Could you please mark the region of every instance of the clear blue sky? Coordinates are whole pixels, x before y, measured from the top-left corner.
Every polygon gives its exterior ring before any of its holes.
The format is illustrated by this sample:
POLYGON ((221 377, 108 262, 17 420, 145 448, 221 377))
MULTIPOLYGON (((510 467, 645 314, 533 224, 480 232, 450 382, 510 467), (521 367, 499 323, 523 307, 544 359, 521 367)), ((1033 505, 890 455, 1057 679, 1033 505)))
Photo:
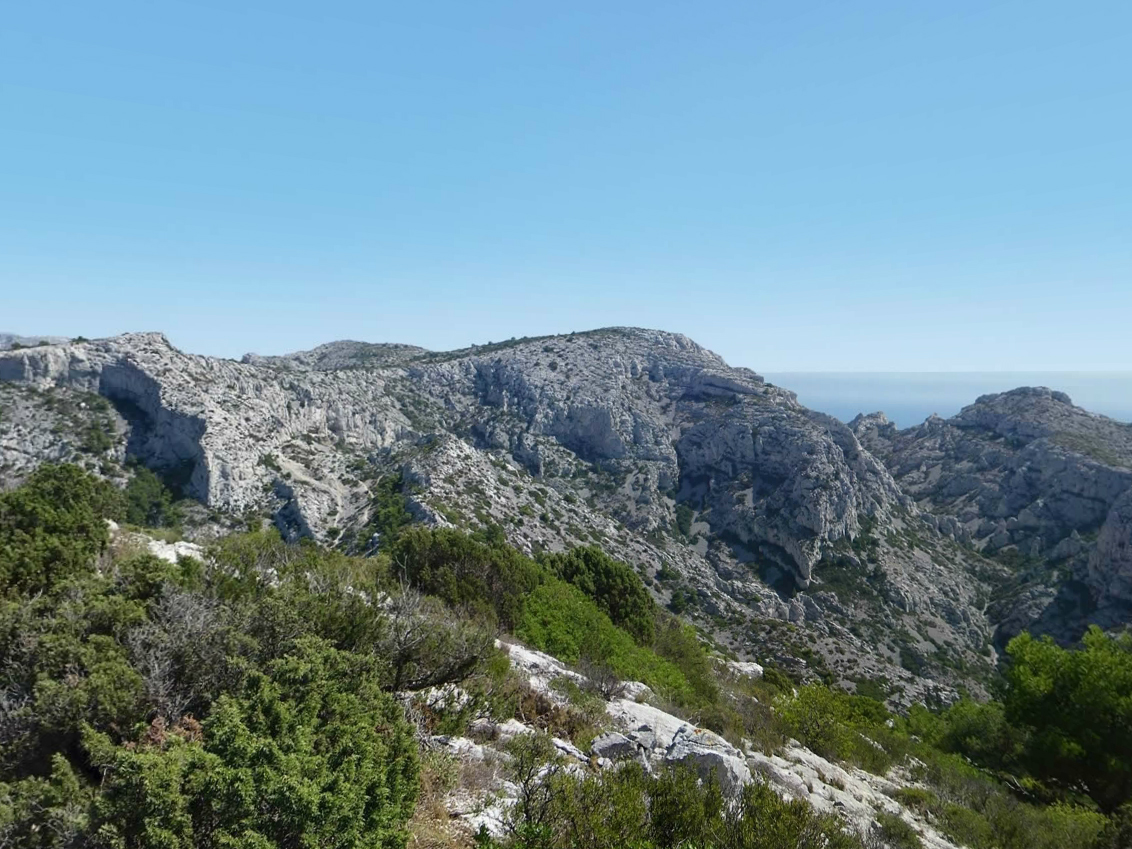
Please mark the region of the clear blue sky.
POLYGON ((0 331, 97 335, 158 328, 187 350, 225 355, 292 350, 336 338, 413 342, 434 348, 617 324, 655 326, 687 333, 737 363, 761 370, 1132 369, 1132 2, 806 2, 413 2, 58 2, 7 3, 0 26, 0 331))

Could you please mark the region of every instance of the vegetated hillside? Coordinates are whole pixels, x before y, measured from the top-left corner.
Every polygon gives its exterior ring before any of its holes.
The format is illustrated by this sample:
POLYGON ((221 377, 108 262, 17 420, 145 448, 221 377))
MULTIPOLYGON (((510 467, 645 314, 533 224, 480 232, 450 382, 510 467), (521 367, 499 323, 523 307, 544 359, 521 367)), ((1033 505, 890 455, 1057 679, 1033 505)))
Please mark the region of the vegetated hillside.
POLYGON ((225 535, 206 545, 167 543, 119 525, 134 513, 168 519, 170 492, 140 469, 124 491, 77 465, 43 464, 0 501, 0 845, 25 847, 258 847, 413 847, 717 849, 915 849, 1117 849, 1132 835, 1128 690, 1132 679, 1132 643, 1092 631, 1078 653, 1022 636, 1012 644, 1002 703, 960 702, 938 713, 916 705, 904 716, 890 714, 879 700, 718 656, 689 627, 655 603, 635 570, 592 545, 532 559, 510 546, 498 526, 474 533, 413 523, 406 499, 386 488, 379 507, 380 550, 358 558, 310 542, 288 543, 273 529, 225 535))
POLYGON ((989 611, 1003 643, 1024 628, 1053 634, 1063 641, 1077 640, 1089 622, 1112 628, 1128 624, 1132 608, 1132 426, 1074 407, 1066 394, 1043 388, 1025 388, 982 397, 949 420, 933 417, 920 425, 900 432, 880 414, 858 417, 851 425, 863 445, 886 463, 899 485, 943 532, 1011 566, 1012 580, 999 590, 989 611))
POLYGON ((516 340, 441 354, 405 346, 342 342, 286 357, 246 357, 240 362, 183 354, 156 333, 0 353, 0 379, 40 390, 56 387, 98 393, 110 401, 129 426, 129 454, 224 516, 269 517, 290 539, 306 536, 361 554, 377 545, 375 516, 391 484, 408 495, 415 516, 432 524, 473 529, 499 524, 511 543, 530 554, 594 542, 636 567, 660 602, 692 618, 737 656, 777 660, 834 681, 885 680, 895 700, 952 699, 960 686, 977 689, 992 673, 991 624, 983 613, 994 583, 1007 572, 936 529, 845 424, 799 405, 794 396, 676 334, 616 328, 566 336, 516 340))

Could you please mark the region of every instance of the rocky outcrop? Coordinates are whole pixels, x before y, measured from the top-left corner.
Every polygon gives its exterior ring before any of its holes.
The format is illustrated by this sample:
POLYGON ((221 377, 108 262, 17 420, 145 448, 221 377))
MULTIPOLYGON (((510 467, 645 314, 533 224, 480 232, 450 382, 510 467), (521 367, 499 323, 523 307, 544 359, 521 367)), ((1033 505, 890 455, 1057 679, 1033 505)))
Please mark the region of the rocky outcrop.
POLYGON ((45 462, 68 462, 84 466, 107 478, 122 480, 129 425, 99 396, 77 390, 58 388, 43 392, 0 381, 0 491, 17 486, 39 465, 45 462))
POLYGON ((815 634, 819 650, 848 674, 902 676, 899 646, 876 656, 874 639, 850 631, 855 622, 897 633, 914 632, 925 647, 929 632, 976 664, 987 629, 977 602, 980 585, 958 555, 935 553, 940 519, 920 511, 861 439, 871 437, 799 405, 796 397, 675 333, 615 327, 590 333, 520 340, 438 354, 407 346, 342 342, 283 357, 247 356, 240 362, 184 354, 156 333, 0 352, 0 379, 28 388, 94 392, 111 401, 128 426, 128 451, 148 465, 177 477, 186 493, 225 513, 270 515, 288 537, 308 536, 364 553, 375 542, 371 525, 375 481, 389 474, 401 475, 416 516, 436 524, 501 525, 513 544, 530 553, 595 542, 640 570, 662 603, 689 607, 707 623, 735 622, 721 638, 746 657, 752 656, 744 620, 786 620, 815 634), (845 594, 870 581, 883 588, 861 598, 845 594))
MULTIPOLYGON (((565 741, 554 739, 564 769, 581 776, 590 771, 615 769, 626 762, 638 763, 652 774, 677 765, 690 767, 705 779, 715 778, 726 796, 733 798, 749 781, 764 781, 784 798, 803 800, 819 811, 841 817, 846 831, 865 836, 872 832, 878 811, 902 818, 918 832, 923 845, 935 849, 955 849, 955 844, 946 839, 918 811, 902 806, 896 799, 899 790, 915 784, 901 768, 882 776, 834 763, 792 741, 777 751, 762 751, 746 742, 739 748, 716 734, 645 702, 622 698, 607 702, 608 728, 590 743, 589 758, 565 741)), ((503 777, 507 770, 498 768, 480 788, 478 799, 462 786, 455 789, 448 798, 450 814, 474 832, 482 826, 495 835, 505 832, 508 810, 518 797, 518 788, 503 777)), ((515 668, 528 679, 531 686, 550 699, 562 698, 550 683, 561 676, 576 677, 576 673, 549 656, 517 645, 507 646, 515 668)), ((485 764, 505 762, 507 755, 486 743, 464 738, 438 737, 434 743, 482 776, 485 764)), ((479 728, 481 738, 500 740, 535 731, 513 719, 491 729, 479 728)))
POLYGON ((880 414, 858 417, 850 425, 864 446, 884 461, 904 491, 928 513, 958 521, 940 526, 964 541, 993 552, 1011 545, 1027 555, 1049 555, 1067 536, 1099 530, 1118 497, 1132 486, 1132 427, 1075 407, 1066 394, 1043 388, 1024 388, 980 398, 948 421, 934 416, 919 426, 899 431, 880 414))
POLYGON ((883 460, 902 490, 914 499, 926 519, 938 531, 989 554, 996 554, 1012 562, 1049 564, 1054 571, 1040 571, 993 607, 1006 638, 1025 628, 1041 630, 1067 640, 1075 639, 1088 619, 1106 622, 1105 605, 1132 601, 1128 548, 1132 491, 1132 426, 1077 408, 1065 393, 1032 387, 981 397, 950 420, 933 416, 919 426, 899 431, 880 414, 857 417, 850 425, 864 447, 883 460), (1080 586, 1086 586, 1092 597, 1082 596, 1080 586))
POLYGON ((25 336, 9 333, 0 333, 0 350, 8 350, 14 348, 21 348, 62 343, 67 341, 66 337, 50 336, 25 336))
POLYGON ((1098 592, 1102 602, 1116 602, 1132 606, 1132 487, 1117 499, 1109 513, 1097 537, 1096 543, 1089 556, 1088 567, 1089 582, 1098 592))
POLYGON ((184 470, 188 492, 211 506, 240 511, 262 503, 271 464, 283 465, 286 455, 302 455, 289 469, 290 502, 298 505, 303 524, 319 534, 356 506, 331 453, 367 453, 414 444, 422 437, 453 433, 479 448, 502 449, 536 475, 561 475, 596 466, 618 479, 616 493, 604 499, 630 525, 646 532, 670 525, 673 501, 690 502, 712 529, 790 567, 803 587, 826 546, 857 534, 862 516, 882 516, 902 499, 884 467, 866 453, 845 426, 800 408, 792 394, 769 386, 751 371, 728 368, 721 359, 682 336, 651 331, 616 329, 436 355, 412 347, 337 343, 310 352, 275 358, 246 357, 242 363, 182 354, 159 334, 131 334, 113 339, 21 350, 0 355, 0 378, 37 387, 62 386, 96 392, 113 401, 132 422, 131 451, 155 468, 184 470), (275 451, 285 457, 263 461, 275 451))

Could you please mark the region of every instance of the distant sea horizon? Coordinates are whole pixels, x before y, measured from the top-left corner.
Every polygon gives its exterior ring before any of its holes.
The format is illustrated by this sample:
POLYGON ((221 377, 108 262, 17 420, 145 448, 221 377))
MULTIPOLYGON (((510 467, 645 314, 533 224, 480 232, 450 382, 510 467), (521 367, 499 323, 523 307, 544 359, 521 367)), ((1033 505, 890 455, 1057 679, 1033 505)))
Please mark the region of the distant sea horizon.
POLYGON ((858 414, 881 411, 901 429, 919 424, 934 413, 948 419, 982 395, 1006 391, 1022 386, 1043 386, 1066 393, 1078 407, 1124 422, 1132 422, 1132 371, 1106 372, 761 372, 768 382, 795 392, 801 404, 848 422, 858 414))

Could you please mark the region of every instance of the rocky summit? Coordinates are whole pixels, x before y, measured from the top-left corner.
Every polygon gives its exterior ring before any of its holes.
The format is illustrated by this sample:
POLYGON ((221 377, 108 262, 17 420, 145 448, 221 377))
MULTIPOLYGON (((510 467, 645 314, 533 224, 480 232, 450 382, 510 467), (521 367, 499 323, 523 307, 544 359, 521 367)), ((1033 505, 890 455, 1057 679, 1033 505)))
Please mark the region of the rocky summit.
POLYGON ((880 414, 861 416, 848 425, 800 405, 794 394, 724 360, 682 335, 634 328, 612 328, 562 336, 518 339, 443 353, 402 345, 338 342, 283 357, 248 354, 240 362, 182 353, 158 332, 36 345, 0 352, 0 481, 12 487, 40 462, 77 459, 106 477, 122 477, 131 461, 148 466, 200 505, 195 533, 205 537, 222 522, 270 520, 289 538, 308 537, 360 554, 374 549, 380 487, 398 486, 418 519, 440 526, 500 527, 513 545, 530 554, 595 543, 636 568, 658 600, 685 614, 735 656, 793 666, 852 687, 867 680, 891 681, 891 700, 952 699, 960 686, 977 691, 993 673, 998 639, 1028 628, 1073 641, 1089 621, 1115 627, 1132 596, 1132 427, 1080 410, 1062 393, 1039 388, 982 397, 955 417, 899 431, 880 414))

